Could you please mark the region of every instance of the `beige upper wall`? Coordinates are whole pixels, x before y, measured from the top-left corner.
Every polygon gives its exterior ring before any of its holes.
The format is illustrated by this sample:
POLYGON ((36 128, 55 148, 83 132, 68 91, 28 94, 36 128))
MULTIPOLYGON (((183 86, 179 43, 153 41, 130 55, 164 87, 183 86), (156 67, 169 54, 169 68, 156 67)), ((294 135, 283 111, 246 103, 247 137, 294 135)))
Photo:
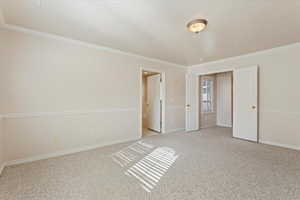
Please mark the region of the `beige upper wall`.
POLYGON ((1 0, 0 3, 0 25, 4 24, 5 22, 2 9, 1 6, 1 0))
POLYGON ((167 72, 167 103, 173 105, 183 105, 185 93, 184 82, 184 70, 164 64, 152 62, 128 56, 110 53, 55 40, 11 31, 1 30, 0 34, 1 72, 2 76, 0 81, 2 82, 1 92, 5 94, 0 101, 0 109, 3 113, 26 112, 41 112, 86 109, 98 109, 110 107, 114 108, 117 107, 138 107, 139 99, 139 67, 157 68, 167 72))
MULTIPOLYGON (((3 129, 2 124, 2 117, 0 113, 0 171, 1 169, 1 167, 4 161, 4 153, 3 155, 4 151, 3 153, 4 148, 2 147, 4 147, 3 134, 2 127, 3 129)), ((2 8, 0 7, 0 25, 4 24, 4 19, 3 15, 2 8)), ((1 1, 0 2, 0 6, 1 6, 1 1)), ((0 112, 1 114, 1 109, 0 112)), ((0 172, 1 174, 1 171, 0 172)))
POLYGON ((0 118, 0 172, 1 174, 1 170, 4 164, 5 159, 4 156, 4 144, 3 129, 3 121, 1 115, 0 118))
POLYGON ((191 67, 189 70, 193 73, 202 73, 227 69, 257 65, 259 66, 259 126, 260 140, 263 141, 294 147, 300 149, 300 130, 299 126, 300 122, 300 96, 299 89, 300 81, 299 77, 300 71, 300 61, 299 56, 300 48, 300 44, 296 42, 296 44, 288 46, 257 53, 206 64, 191 67))
POLYGON ((46 37, 2 29, 0 29, 0 109, 3 114, 20 113, 25 113, 25 117, 5 119, 4 125, 7 160, 24 159, 31 157, 88 146, 109 144, 139 138, 140 84, 140 67, 153 68, 166 72, 166 132, 185 127, 185 69, 162 63, 141 58, 104 51, 46 37), (102 110, 113 110, 108 113, 92 113, 79 116, 52 116, 26 117, 26 115, 38 112, 89 111, 102 110), (130 109, 127 111, 113 111, 115 109, 130 109))
MULTIPOLYGON (((3 153, 4 147, 3 149, 4 143, 3 138, 2 123, 2 119, 0 115, 0 169, 1 171, 1 167, 4 161, 4 153, 3 155, 4 151, 3 153)), ((0 7, 0 25, 4 24, 4 19, 3 15, 2 8, 0 7)), ((1 6, 1 1, 0 2, 0 6, 1 6)), ((1 111, 0 109, 0 113, 1 115, 1 111)))

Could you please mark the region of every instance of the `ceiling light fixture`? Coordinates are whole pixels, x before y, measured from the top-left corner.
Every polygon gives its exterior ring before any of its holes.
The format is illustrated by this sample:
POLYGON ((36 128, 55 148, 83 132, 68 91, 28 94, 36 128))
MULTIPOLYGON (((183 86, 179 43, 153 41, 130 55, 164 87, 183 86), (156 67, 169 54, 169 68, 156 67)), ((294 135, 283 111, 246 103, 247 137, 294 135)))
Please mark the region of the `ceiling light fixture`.
POLYGON ((192 32, 197 34, 198 33, 202 31, 206 28, 208 21, 204 19, 197 19, 193 20, 187 24, 187 26, 188 30, 192 32))

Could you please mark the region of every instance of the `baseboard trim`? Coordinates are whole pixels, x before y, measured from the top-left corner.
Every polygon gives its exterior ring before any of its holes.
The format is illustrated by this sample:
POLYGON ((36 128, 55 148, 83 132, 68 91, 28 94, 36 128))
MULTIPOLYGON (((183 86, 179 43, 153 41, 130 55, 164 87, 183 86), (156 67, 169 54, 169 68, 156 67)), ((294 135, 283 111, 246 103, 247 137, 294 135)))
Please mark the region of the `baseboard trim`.
POLYGON ((210 125, 208 126, 201 126, 198 128, 202 129, 213 128, 217 126, 215 125, 210 125))
POLYGON ((300 150, 300 146, 296 146, 292 145, 282 144, 273 142, 265 141, 260 140, 259 143, 264 144, 275 146, 289 149, 296 150, 300 150))
POLYGON ((219 123, 218 122, 217 126, 222 127, 232 128, 232 125, 221 124, 219 123))
POLYGON ((185 128, 179 128, 175 129, 172 129, 165 132, 165 134, 177 132, 181 131, 185 131, 185 128))
POLYGON ((138 137, 135 138, 132 138, 124 140, 121 140, 105 144, 99 144, 86 146, 72 149, 68 150, 59 151, 54 153, 52 153, 36 156, 31 157, 22 159, 18 159, 10 161, 5 162, 5 166, 10 166, 28 163, 41 160, 63 156, 86 151, 92 150, 103 147, 126 142, 135 141, 141 139, 138 137))

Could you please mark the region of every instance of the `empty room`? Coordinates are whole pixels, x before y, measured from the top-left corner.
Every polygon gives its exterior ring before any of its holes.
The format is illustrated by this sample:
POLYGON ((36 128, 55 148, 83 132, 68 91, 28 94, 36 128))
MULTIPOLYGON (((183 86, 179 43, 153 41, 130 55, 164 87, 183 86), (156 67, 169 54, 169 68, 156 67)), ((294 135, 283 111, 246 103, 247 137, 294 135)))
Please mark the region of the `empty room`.
POLYGON ((208 200, 300 200, 300 194, 300 57, 300 2, 296 0, 283 1, 209 0, 172 1, 116 0, 0 0, 0 200, 208 200))

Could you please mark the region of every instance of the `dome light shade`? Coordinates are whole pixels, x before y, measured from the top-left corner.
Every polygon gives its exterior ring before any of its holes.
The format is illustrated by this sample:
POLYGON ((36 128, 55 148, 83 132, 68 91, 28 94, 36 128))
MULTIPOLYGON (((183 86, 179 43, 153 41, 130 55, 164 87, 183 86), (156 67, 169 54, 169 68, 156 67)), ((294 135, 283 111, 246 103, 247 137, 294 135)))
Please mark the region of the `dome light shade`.
POLYGON ((193 20, 187 24, 187 26, 188 30, 194 33, 198 33, 202 31, 206 28, 208 22, 206 21, 208 20, 202 19, 196 19, 194 20, 193 20))

